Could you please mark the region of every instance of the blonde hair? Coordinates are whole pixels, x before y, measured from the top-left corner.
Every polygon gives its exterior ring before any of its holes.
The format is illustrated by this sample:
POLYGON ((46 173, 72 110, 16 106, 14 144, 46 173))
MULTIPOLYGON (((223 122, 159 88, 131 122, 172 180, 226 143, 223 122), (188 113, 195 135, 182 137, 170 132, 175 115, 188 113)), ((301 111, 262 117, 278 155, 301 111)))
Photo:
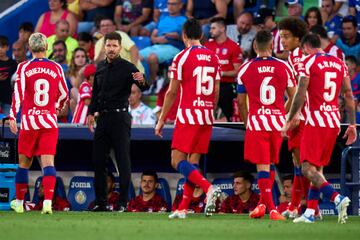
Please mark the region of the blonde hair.
POLYGON ((32 33, 29 39, 29 46, 32 52, 36 53, 39 52, 45 52, 47 49, 47 39, 45 35, 41 33, 32 33))

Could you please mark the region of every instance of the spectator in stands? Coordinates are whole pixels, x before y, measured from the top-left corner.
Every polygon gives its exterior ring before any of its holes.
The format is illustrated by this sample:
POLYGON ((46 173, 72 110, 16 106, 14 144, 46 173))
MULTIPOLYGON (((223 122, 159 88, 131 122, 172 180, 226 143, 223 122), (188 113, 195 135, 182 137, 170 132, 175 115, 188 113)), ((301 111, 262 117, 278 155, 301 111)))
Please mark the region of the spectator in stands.
POLYGON ((128 203, 128 207, 127 211, 130 212, 167 212, 167 204, 163 198, 158 194, 157 195, 156 190, 158 183, 158 177, 155 171, 143 171, 141 178, 141 186, 140 184, 141 191, 140 195, 133 199, 128 203))
POLYGON ((202 29, 205 36, 206 37, 208 37, 210 30, 210 20, 215 17, 221 17, 226 18, 227 12, 227 5, 229 4, 230 0, 189 0, 187 1, 186 10, 186 16, 189 18, 195 18, 200 21, 201 26, 202 24, 202 29))
MULTIPOLYGON (((238 18, 242 12, 243 13, 244 9, 246 11, 247 8, 254 8, 259 3, 257 2, 262 0, 233 0, 233 11, 234 19, 238 19, 238 18)), ((231 0, 230 3, 231 5, 231 0)))
POLYGON ((233 174, 234 182, 233 186, 234 190, 234 195, 229 196, 222 202, 221 207, 219 211, 221 213, 238 213, 236 214, 248 213, 254 209, 257 205, 259 201, 259 195, 253 192, 251 189, 254 178, 249 172, 245 172, 241 171, 242 172, 237 172, 233 174))
MULTIPOLYGON (((196 185, 192 196, 190 200, 189 206, 187 210, 188 213, 203 213, 204 211, 206 194, 204 192, 200 187, 196 185)), ((172 209, 173 212, 177 210, 182 202, 183 194, 177 194, 173 202, 172 209)))
POLYGON ((357 59, 353 56, 352 55, 346 57, 346 64, 348 68, 349 75, 351 80, 352 89, 356 106, 357 108, 360 98, 360 75, 357 71, 358 63, 357 59))
POLYGON ((302 18, 302 14, 303 8, 304 3, 303 0, 286 0, 285 3, 285 5, 288 9, 288 16, 295 17, 297 17, 302 18))
POLYGON ((65 20, 61 19, 56 24, 56 29, 55 34, 47 38, 48 47, 47 52, 47 56, 50 56, 52 53, 52 48, 53 44, 55 41, 60 40, 64 41, 66 45, 67 51, 66 59, 67 63, 70 63, 72 56, 74 50, 78 47, 78 43, 76 39, 72 38, 69 33, 70 27, 69 23, 65 20))
POLYGON ((341 28, 342 18, 335 9, 334 0, 322 0, 321 7, 320 11, 321 11, 324 24, 328 34, 328 36, 331 40, 334 44, 341 33, 341 28))
POLYGON ((309 29, 310 32, 318 35, 320 39, 321 43, 321 48, 325 51, 323 52, 329 53, 329 54, 339 58, 344 61, 345 61, 345 56, 343 52, 338 46, 334 45, 328 37, 327 34, 326 29, 321 25, 316 25, 309 29))
POLYGON ((356 57, 358 62, 359 61, 360 55, 360 35, 358 32, 357 22, 355 17, 351 15, 350 15, 343 18, 342 27, 342 35, 337 39, 336 44, 339 48, 341 48, 345 55, 345 56, 349 56, 352 55, 356 57))
POLYGON ((15 73, 17 66, 17 62, 7 56, 7 52, 9 49, 9 41, 7 37, 5 36, 0 36, 0 105, 2 113, 8 115, 10 112, 12 97, 11 77, 15 73))
MULTIPOLYGON (((54 196, 53 194, 52 205, 52 209, 55 211, 69 211, 71 207, 70 204, 66 198, 63 198, 56 194, 56 190, 54 196)), ((38 201, 35 205, 33 204, 27 204, 26 209, 34 210, 38 210, 38 211, 42 210, 43 207, 44 195, 43 183, 41 183, 38 190, 38 201)), ((54 189, 57 189, 57 180, 54 189)))
MULTIPOLYGON (((145 73, 144 68, 139 58, 139 53, 138 49, 135 44, 130 38, 127 34, 121 31, 116 31, 116 30, 116 26, 112 18, 103 18, 100 22, 100 33, 104 36, 108 33, 114 32, 115 30, 121 37, 121 49, 120 54, 121 58, 131 62, 137 67, 140 72, 145 73)), ((105 59, 104 37, 102 37, 97 42, 95 46, 95 62, 97 63, 105 59)))
POLYGON ((145 48, 140 51, 140 55, 146 60, 149 65, 150 75, 150 83, 153 83, 157 78, 157 74, 159 70, 159 64, 165 63, 171 61, 180 51, 183 47, 183 44, 181 40, 182 30, 182 24, 186 21, 186 17, 182 15, 181 10, 183 6, 182 0, 168 0, 168 5, 169 15, 164 17, 160 19, 156 29, 152 32, 151 36, 151 40, 154 45, 145 48))
POLYGON ((92 87, 94 82, 94 78, 96 71, 96 66, 92 64, 88 64, 90 65, 86 65, 83 72, 84 80, 81 84, 79 88, 80 89, 75 92, 72 88, 71 94, 70 105, 71 111, 74 107, 74 115, 73 113, 72 123, 86 125, 86 119, 88 111, 88 106, 89 106, 91 102, 92 92, 92 87), (73 95, 78 94, 75 96, 73 95))
POLYGON ((144 0, 140 1, 136 0, 117 0, 115 9, 114 20, 119 30, 129 34, 131 36, 145 35, 141 31, 144 25, 151 21, 153 6, 153 0, 144 0))
POLYGON ((78 23, 76 17, 71 13, 67 10, 67 4, 66 0, 49 0, 48 2, 50 10, 50 11, 43 13, 40 17, 37 23, 35 28, 35 32, 39 32, 44 34, 46 37, 50 37, 51 35, 55 34, 55 29, 56 27, 55 25, 60 19, 68 21, 69 25, 69 36, 76 36, 78 23))
POLYGON ((320 11, 318 7, 311 7, 306 11, 304 19, 307 24, 308 28, 309 29, 316 25, 323 25, 322 18, 320 11))
POLYGON ((251 13, 245 12, 238 17, 236 25, 228 25, 226 35, 233 41, 239 44, 241 49, 242 49, 243 55, 244 60, 248 58, 250 52, 252 47, 252 42, 255 37, 256 33, 256 31, 254 27, 253 26, 253 17, 251 13))
POLYGON ((218 104, 225 116, 228 122, 232 121, 233 111, 233 107, 232 103, 235 96, 236 96, 235 85, 235 78, 242 62, 242 52, 238 44, 227 37, 226 32, 226 27, 225 18, 217 17, 211 20, 210 32, 212 39, 205 43, 204 46, 213 51, 218 57, 220 61, 221 69, 221 77, 220 90, 218 104))
POLYGON ((288 208, 289 203, 291 202, 292 190, 293 175, 287 175, 282 178, 283 192, 283 193, 279 198, 279 205, 277 206, 277 210, 281 213, 287 210, 288 208))
POLYGON ((74 15, 78 21, 82 19, 83 17, 83 13, 81 8, 80 7, 79 0, 67 0, 67 7, 70 12, 74 14, 74 15))
POLYGON ((18 40, 19 40, 25 44, 26 48, 26 55, 27 59, 31 59, 32 58, 32 54, 29 49, 28 42, 30 36, 34 31, 34 27, 32 23, 30 22, 24 22, 20 24, 18 31, 18 40))
POLYGON ((78 41, 79 47, 83 48, 86 52, 87 53, 87 57, 92 61, 94 60, 95 51, 95 47, 92 36, 88 33, 86 32, 82 32, 78 34, 78 41))
POLYGON ((131 89, 131 93, 129 99, 129 111, 132 117, 132 124, 143 125, 143 124, 148 125, 154 125, 156 121, 156 118, 151 108, 143 103, 141 100, 142 95, 141 91, 136 84, 133 84, 131 89))
POLYGON ((22 62, 27 60, 26 51, 27 50, 26 46, 23 41, 18 40, 17 41, 13 43, 12 48, 13 58, 18 64, 22 62))
POLYGON ((115 7, 116 0, 79 0, 80 7, 82 10, 84 14, 83 20, 79 24, 79 32, 91 32, 94 27, 95 27, 95 22, 98 17, 103 16, 107 18, 113 19, 115 7))
POLYGON ((360 1, 356 0, 349 0, 349 14, 356 17, 358 25, 359 28, 360 25, 360 1))

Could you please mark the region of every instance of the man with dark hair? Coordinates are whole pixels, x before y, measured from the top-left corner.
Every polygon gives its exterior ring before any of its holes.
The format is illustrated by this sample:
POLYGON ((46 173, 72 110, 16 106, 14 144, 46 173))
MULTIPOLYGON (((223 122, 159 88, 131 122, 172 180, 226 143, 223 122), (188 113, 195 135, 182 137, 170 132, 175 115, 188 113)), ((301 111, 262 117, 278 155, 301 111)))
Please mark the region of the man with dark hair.
POLYGON ((233 110, 233 100, 235 96, 235 78, 242 61, 242 53, 240 47, 234 42, 226 36, 226 26, 225 19, 220 17, 211 19, 210 33, 212 38, 203 45, 213 51, 219 57, 221 66, 221 70, 220 90, 218 106, 220 107, 228 122, 232 122, 233 110))
POLYGON ((156 189, 158 186, 158 174, 154 171, 144 171, 141 176, 141 181, 140 185, 141 193, 135 198, 130 201, 128 205, 128 211, 131 212, 167 212, 167 204, 163 198, 158 194, 156 193, 156 189))
POLYGON ((62 65, 64 72, 67 72, 68 65, 66 60, 67 52, 67 48, 65 42, 62 40, 58 40, 53 43, 53 48, 52 46, 53 51, 52 52, 48 57, 61 65, 62 65))
POLYGON ((30 36, 34 31, 34 27, 32 23, 30 22, 24 22, 20 24, 18 31, 18 41, 21 41, 24 45, 25 43, 26 49, 26 55, 27 59, 31 59, 32 55, 29 49, 28 41, 30 36))
POLYGON ((229 196, 222 202, 221 207, 219 211, 221 213, 234 213, 238 214, 249 213, 255 209, 259 201, 259 195, 255 193, 251 190, 253 181, 254 181, 254 177, 248 172, 239 171, 234 173, 233 178, 234 180, 233 185, 234 191, 234 195, 229 196))
POLYGON ((80 32, 82 33, 78 33, 78 39, 79 47, 83 48, 86 52, 90 60, 91 58, 92 62, 94 60, 95 48, 93 40, 93 37, 87 32, 80 32))
POLYGON ((254 44, 254 49, 258 57, 249 61, 241 66, 237 79, 238 83, 238 102, 240 111, 246 127, 244 147, 244 159, 256 165, 258 175, 258 184, 262 201, 260 201, 258 206, 248 215, 252 218, 262 218, 265 214, 267 208, 271 220, 285 220, 285 218, 277 211, 273 202, 271 191, 274 180, 274 175, 270 171, 270 164, 278 164, 282 138, 280 132, 284 122, 286 109, 284 106, 284 93, 287 92, 288 98, 286 106, 291 102, 295 91, 295 80, 290 66, 283 61, 276 58, 272 57, 272 35, 269 31, 263 30, 256 34, 254 44), (249 108, 247 107, 249 102, 249 108))
POLYGON ((344 61, 345 61, 345 56, 343 52, 339 47, 332 43, 327 34, 327 32, 325 28, 321 25, 315 25, 309 30, 310 32, 318 35, 320 39, 321 43, 321 47, 324 51, 324 52, 339 58, 340 59, 344 61))
MULTIPOLYGON (((294 178, 293 185, 292 200, 290 205, 288 211, 284 212, 284 216, 291 218, 295 218, 298 214, 297 213, 297 209, 300 203, 302 196, 307 196, 309 186, 309 182, 306 178, 302 176, 301 172, 300 157, 300 141, 302 136, 302 132, 305 124, 305 108, 303 108, 299 116, 300 120, 299 126, 290 132, 289 131, 288 148, 292 153, 292 158, 294 166, 294 178)), ((284 19, 279 22, 279 26, 281 41, 283 45, 285 50, 290 51, 288 62, 292 68, 294 74, 297 80, 299 75, 300 62, 303 55, 300 45, 301 40, 303 36, 307 33, 307 25, 302 19, 289 17, 284 19)))
POLYGON ((311 181, 307 204, 307 208, 304 214, 299 217, 294 219, 294 223, 313 223, 320 193, 325 197, 335 203, 338 214, 338 223, 345 223, 347 218, 347 208, 350 202, 349 198, 341 195, 328 183, 323 174, 323 167, 327 166, 330 161, 333 148, 340 130, 340 125, 338 105, 338 98, 341 88, 345 101, 345 105, 348 112, 350 124, 343 137, 347 138, 346 145, 349 145, 356 141, 357 136, 357 132, 355 124, 355 110, 350 81, 345 63, 338 58, 324 53, 320 48, 321 44, 318 36, 314 34, 308 34, 302 38, 301 45, 307 57, 303 59, 300 69, 300 76, 298 88, 293 101, 291 107, 286 123, 282 131, 282 135, 286 137, 286 132, 294 126, 296 126, 296 116, 303 105, 305 101, 305 96, 308 95, 308 109, 306 117, 306 121, 301 142, 301 163, 303 175, 311 181))
POLYGON ((94 184, 96 197, 94 211, 107 211, 106 172, 110 149, 114 149, 116 162, 118 168, 120 172, 120 188, 119 211, 125 211, 128 199, 128 191, 130 184, 131 173, 130 160, 130 140, 131 118, 128 112, 128 100, 131 90, 132 83, 135 83, 141 90, 145 90, 148 86, 143 76, 133 64, 125 60, 120 57, 121 43, 121 36, 115 32, 105 34, 105 51, 106 59, 99 63, 96 71, 93 88, 91 103, 89 107, 87 123, 90 130, 94 132, 95 115, 97 118, 97 126, 95 130, 93 146, 93 159, 95 166, 95 180, 94 184))
POLYGON ((334 42, 335 42, 341 33, 341 27, 342 17, 340 16, 338 12, 335 8, 335 1, 333 0, 321 0, 321 7, 322 19, 324 23, 325 29, 326 27, 328 37, 334 42))
POLYGON ((349 56, 352 55, 356 57, 358 62, 360 59, 360 35, 358 32, 358 28, 356 18, 353 16, 349 15, 349 16, 343 18, 342 25, 342 35, 337 39, 336 44, 345 54, 345 56, 349 56))
POLYGON ((175 56, 171 67, 170 80, 170 85, 165 97, 165 101, 157 124, 155 128, 155 134, 162 138, 162 130, 164 126, 167 115, 177 96, 179 89, 181 89, 181 97, 173 134, 172 147, 172 156, 171 163, 174 169, 181 173, 186 179, 184 186, 183 199, 178 209, 171 214, 168 218, 185 218, 194 189, 196 185, 200 186, 207 195, 207 200, 205 210, 205 215, 210 216, 216 209, 216 201, 221 193, 220 189, 210 184, 198 170, 198 166, 201 155, 207 153, 212 131, 213 117, 213 111, 218 99, 220 81, 220 69, 219 60, 215 53, 201 45, 200 40, 202 36, 201 24, 195 19, 188 19, 183 26, 182 37, 186 48, 175 56))
POLYGON ((357 71, 358 63, 355 57, 351 55, 346 57, 345 61, 348 68, 349 75, 351 82, 352 89, 356 108, 360 100, 360 75, 357 71))

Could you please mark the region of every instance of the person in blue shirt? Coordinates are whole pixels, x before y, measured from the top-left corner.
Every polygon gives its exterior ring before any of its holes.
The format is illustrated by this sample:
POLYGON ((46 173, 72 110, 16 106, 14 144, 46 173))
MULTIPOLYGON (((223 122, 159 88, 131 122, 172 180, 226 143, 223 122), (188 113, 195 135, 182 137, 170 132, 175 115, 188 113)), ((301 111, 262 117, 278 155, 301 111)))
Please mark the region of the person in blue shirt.
POLYGON ((325 18, 323 19, 325 27, 328 33, 328 37, 333 41, 334 43, 341 33, 341 28, 342 20, 341 16, 339 16, 337 11, 335 11, 334 6, 334 1, 332 0, 322 0, 321 6, 321 10, 325 18))
POLYGON ((357 18, 358 28, 360 25, 360 0, 349 0, 349 4, 348 2, 349 8, 349 14, 355 16, 357 18))
POLYGON ((337 39, 336 44, 340 49, 344 52, 345 56, 354 56, 358 59, 356 60, 359 61, 360 55, 360 35, 358 32, 357 22, 356 17, 350 15, 345 17, 344 18, 342 24, 342 32, 341 37, 337 39))

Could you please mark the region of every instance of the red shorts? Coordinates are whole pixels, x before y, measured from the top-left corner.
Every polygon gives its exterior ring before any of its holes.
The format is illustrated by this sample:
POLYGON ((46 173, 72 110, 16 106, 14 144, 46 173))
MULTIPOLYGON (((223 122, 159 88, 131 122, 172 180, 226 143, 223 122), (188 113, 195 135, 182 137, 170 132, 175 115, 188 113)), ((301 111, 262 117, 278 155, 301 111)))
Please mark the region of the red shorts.
POLYGON ((296 128, 290 131, 288 131, 288 137, 289 135, 288 142, 288 150, 291 151, 296 148, 300 149, 300 146, 303 133, 305 124, 305 121, 300 121, 299 126, 296 128))
POLYGON ((56 151, 56 147, 58 138, 58 130, 56 127, 55 129, 51 129, 29 130, 20 130, 18 144, 18 150, 19 154, 22 154, 29 158, 40 155, 55 155, 56 151))
POLYGON ((270 164, 272 163, 277 164, 279 161, 279 155, 283 139, 279 131, 254 131, 246 130, 244 144, 244 158, 245 160, 255 164, 270 164))
POLYGON ((337 137, 339 133, 339 128, 331 128, 313 127, 307 124, 304 128, 303 137, 301 143, 300 159, 301 163, 306 161, 318 167, 326 166, 329 164, 333 149, 336 142, 337 137))
POLYGON ((188 154, 193 153, 197 153, 206 154, 208 151, 209 144, 212 132, 212 125, 190 125, 182 124, 178 122, 175 126, 173 134, 172 143, 172 149, 176 149, 180 151, 188 154))

